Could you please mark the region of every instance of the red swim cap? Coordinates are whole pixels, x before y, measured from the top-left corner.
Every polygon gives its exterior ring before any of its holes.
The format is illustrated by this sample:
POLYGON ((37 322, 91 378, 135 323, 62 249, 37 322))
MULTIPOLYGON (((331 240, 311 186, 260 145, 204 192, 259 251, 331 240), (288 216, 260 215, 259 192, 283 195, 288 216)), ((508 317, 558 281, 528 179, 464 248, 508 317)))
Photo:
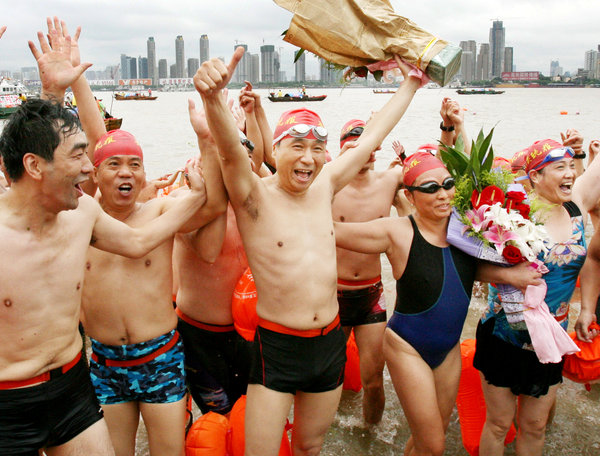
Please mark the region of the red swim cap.
POLYGON ((143 153, 139 144, 133 135, 123 130, 111 130, 102 136, 98 141, 95 147, 94 154, 94 167, 98 167, 103 161, 110 157, 120 155, 130 155, 137 156, 143 160, 143 153))
POLYGON ((413 154, 404 161, 404 177, 403 181, 405 186, 412 186, 418 176, 432 169, 442 168, 446 169, 445 165, 436 157, 429 152, 420 151, 413 154))
POLYGON ((515 153, 511 160, 510 159, 512 172, 515 173, 521 170, 525 170, 525 161, 528 155, 530 148, 528 147, 524 149, 515 153))
POLYGON ((439 148, 438 145, 430 143, 429 143, 419 146, 416 152, 428 152, 433 155, 437 154, 439 148))
MULTIPOLYGON (((288 111, 283 113, 278 121, 273 134, 273 144, 277 143, 286 137, 285 134, 282 138, 281 136, 292 127, 296 125, 303 124, 316 127, 323 127, 323 124, 319 115, 312 111, 305 108, 301 108, 288 111)), ((316 139, 312 131, 307 134, 306 138, 311 139, 316 139)))
POLYGON ((528 153, 525 159, 525 170, 528 175, 530 171, 541 169, 553 161, 559 160, 566 157, 572 157, 573 153, 572 149, 566 147, 554 140, 550 139, 543 140, 537 141, 529 147, 528 153), (547 157, 551 160, 545 159, 549 154, 557 149, 558 153, 556 157, 547 157))
POLYGON ((348 141, 354 140, 359 137, 362 132, 358 134, 354 135, 354 134, 347 136, 352 130, 358 127, 364 128, 367 124, 365 122, 359 119, 353 119, 345 123, 341 130, 340 137, 340 149, 348 141))

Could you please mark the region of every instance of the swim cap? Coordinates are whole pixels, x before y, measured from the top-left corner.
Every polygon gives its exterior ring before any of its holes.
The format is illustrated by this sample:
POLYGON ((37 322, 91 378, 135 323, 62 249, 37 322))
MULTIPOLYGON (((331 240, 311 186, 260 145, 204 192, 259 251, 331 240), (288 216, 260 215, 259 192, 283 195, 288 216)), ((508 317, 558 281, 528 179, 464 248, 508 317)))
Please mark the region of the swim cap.
POLYGON ((405 186, 412 186, 418 176, 429 170, 440 168, 446 169, 445 165, 436 157, 429 152, 418 151, 406 159, 404 163, 404 177, 403 181, 405 186))
POLYGON ((112 130, 103 135, 96 144, 94 152, 94 167, 98 167, 103 161, 110 157, 120 155, 130 155, 137 156, 143 160, 143 156, 142 149, 133 135, 123 130, 112 130))
POLYGON ((429 143, 419 146, 416 152, 428 152, 433 155, 436 155, 438 151, 438 145, 430 143, 429 143))
POLYGON ((353 134, 347 135, 354 129, 361 126, 364 130, 366 123, 359 119, 353 119, 345 123, 341 130, 340 137, 340 148, 348 141, 354 140, 360 136, 363 133, 361 132, 357 134, 353 134))
POLYGON ((530 148, 528 147, 524 149, 515 153, 511 160, 510 159, 512 172, 515 173, 521 170, 525 170, 525 161, 529 152, 530 148))
POLYGON ((500 168, 506 170, 511 171, 511 161, 503 157, 494 157, 491 168, 494 169, 500 168))
POLYGON ((567 147, 552 139, 547 139, 538 141, 529 147, 528 153, 525 159, 525 170, 528 175, 533 170, 537 170, 541 169, 554 161, 560 160, 566 157, 573 157, 573 152, 571 148, 567 147))
MULTIPOLYGON (((317 127, 324 127, 320 117, 315 112, 305 108, 301 108, 299 109, 290 110, 283 113, 278 121, 273 134, 273 146, 288 136, 283 134, 294 126, 301 124, 317 127)), ((311 130, 305 137, 309 139, 317 139, 311 130)))

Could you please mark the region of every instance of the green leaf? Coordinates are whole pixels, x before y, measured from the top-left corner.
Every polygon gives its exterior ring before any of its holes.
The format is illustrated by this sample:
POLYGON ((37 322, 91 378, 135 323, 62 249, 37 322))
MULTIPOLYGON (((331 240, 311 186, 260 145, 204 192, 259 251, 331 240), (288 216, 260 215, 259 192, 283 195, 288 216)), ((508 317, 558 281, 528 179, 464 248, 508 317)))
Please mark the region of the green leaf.
POLYGON ((299 50, 295 52, 294 63, 296 63, 301 56, 302 56, 305 51, 304 49, 300 48, 299 50))
POLYGON ((281 33, 281 36, 285 36, 287 33, 289 29, 287 29, 281 33))
POLYGON ((376 81, 380 82, 383 76, 383 72, 382 70, 378 70, 374 72, 373 71, 373 75, 376 81))

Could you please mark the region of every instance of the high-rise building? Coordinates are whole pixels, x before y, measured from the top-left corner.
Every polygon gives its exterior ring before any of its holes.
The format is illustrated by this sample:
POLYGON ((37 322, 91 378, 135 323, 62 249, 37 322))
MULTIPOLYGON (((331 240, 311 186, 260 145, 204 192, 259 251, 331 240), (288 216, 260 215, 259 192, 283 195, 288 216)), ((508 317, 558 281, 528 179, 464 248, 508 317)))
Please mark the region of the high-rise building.
POLYGON ((176 68, 176 72, 174 77, 179 78, 184 78, 185 65, 184 41, 182 35, 177 35, 175 42, 176 63, 175 64, 176 68))
POLYGON ((551 61, 550 70, 550 77, 554 77, 563 75, 562 74, 562 66, 561 68, 558 60, 556 61, 551 61))
POLYGON ((121 79, 128 79, 130 78, 129 69, 128 56, 124 54, 121 54, 120 59, 121 75, 121 79))
POLYGON ((238 47, 244 48, 244 53, 233 74, 232 79, 233 82, 242 83, 246 80, 248 80, 249 75, 250 59, 248 56, 248 46, 245 44, 234 44, 234 50, 238 47))
POLYGON ((503 71, 506 72, 513 72, 514 70, 513 65, 514 67, 513 58, 513 47, 505 47, 504 52, 504 64, 503 71))
POLYGON ((249 76, 249 81, 253 83, 258 83, 260 80, 260 58, 259 54, 250 54, 249 57, 250 57, 249 76))
POLYGON ((199 41, 200 49, 200 64, 210 59, 209 46, 209 41, 208 37, 205 33, 203 36, 202 34, 199 41))
POLYGON ((176 75, 178 74, 177 64, 171 64, 169 68, 169 77, 172 78, 179 78, 181 77, 176 75))
POLYGON ((158 62, 158 78, 161 79, 168 78, 168 67, 167 60, 165 59, 160 59, 158 62))
POLYGON ((153 37, 149 37, 147 41, 147 54, 148 78, 152 79, 153 84, 157 83, 156 78, 157 80, 156 67, 157 63, 156 58, 155 42, 153 37))
POLYGON ((461 61, 460 78, 464 83, 469 83, 476 79, 476 61, 477 43, 473 39, 468 41, 461 41, 460 46, 463 51, 461 57, 461 61))
POLYGON ((261 57, 261 81, 268 83, 276 82, 277 78, 277 74, 275 68, 275 49, 274 45, 264 45, 260 47, 261 57))
POLYGON ((295 81, 298 82, 302 82, 306 81, 306 74, 305 63, 306 59, 305 57, 305 53, 302 53, 302 54, 295 63, 295 81))
POLYGON ((476 80, 486 81, 491 79, 490 74, 490 45, 487 43, 481 43, 477 60, 477 67, 476 80))
POLYGON ((137 59, 129 56, 127 61, 129 66, 129 78, 131 79, 135 79, 138 77, 137 74, 137 59))
POLYGON ((320 68, 320 79, 324 85, 339 85, 343 77, 343 70, 339 70, 335 69, 328 64, 324 59, 320 58, 318 60, 320 68))
POLYGON ((190 58, 187 62, 187 77, 189 78, 193 78, 197 71, 199 67, 199 59, 194 58, 190 58))
POLYGON ((489 37, 491 68, 491 78, 500 77, 504 67, 503 62, 504 58, 505 38, 505 31, 502 21, 496 20, 490 30, 489 37))
POLYGON ((598 51, 594 50, 589 50, 585 52, 584 71, 588 71, 588 77, 594 80, 597 76, 598 58, 598 51))
POLYGON ((138 72, 139 78, 147 79, 149 77, 148 74, 148 58, 139 56, 138 59, 138 72))

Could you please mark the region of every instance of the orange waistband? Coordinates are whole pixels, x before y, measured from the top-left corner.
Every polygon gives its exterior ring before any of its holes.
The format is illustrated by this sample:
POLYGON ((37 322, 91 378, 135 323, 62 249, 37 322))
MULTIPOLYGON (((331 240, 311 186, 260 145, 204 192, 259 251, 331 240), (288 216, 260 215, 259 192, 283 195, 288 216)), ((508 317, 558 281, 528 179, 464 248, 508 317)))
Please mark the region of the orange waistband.
POLYGON ((301 337, 313 337, 325 335, 340 326, 340 319, 338 314, 333 321, 323 328, 319 328, 303 330, 290 328, 261 318, 259 316, 258 326, 279 333, 301 337))
POLYGON ((106 358, 93 352, 91 356, 92 359, 99 364, 111 367, 130 367, 144 364, 156 358, 171 349, 176 344, 179 339, 179 333, 175 331, 173 336, 166 344, 155 351, 139 358, 127 360, 115 360, 106 358))
POLYGON ((80 360, 82 355, 80 351, 73 360, 61 367, 50 370, 30 379, 15 381, 4 381, 0 382, 0 390, 4 390, 24 387, 46 382, 50 380, 66 373, 76 365, 80 360))
POLYGON ((235 331, 235 327, 233 324, 229 325, 217 325, 205 323, 195 320, 190 317, 186 315, 176 306, 175 311, 179 318, 180 318, 187 323, 193 326, 207 331, 216 332, 226 332, 235 331))
POLYGON ((367 286, 376 284, 380 282, 381 281, 381 277, 379 274, 379 276, 369 279, 354 281, 346 280, 338 278, 337 282, 339 285, 352 286, 367 286))

